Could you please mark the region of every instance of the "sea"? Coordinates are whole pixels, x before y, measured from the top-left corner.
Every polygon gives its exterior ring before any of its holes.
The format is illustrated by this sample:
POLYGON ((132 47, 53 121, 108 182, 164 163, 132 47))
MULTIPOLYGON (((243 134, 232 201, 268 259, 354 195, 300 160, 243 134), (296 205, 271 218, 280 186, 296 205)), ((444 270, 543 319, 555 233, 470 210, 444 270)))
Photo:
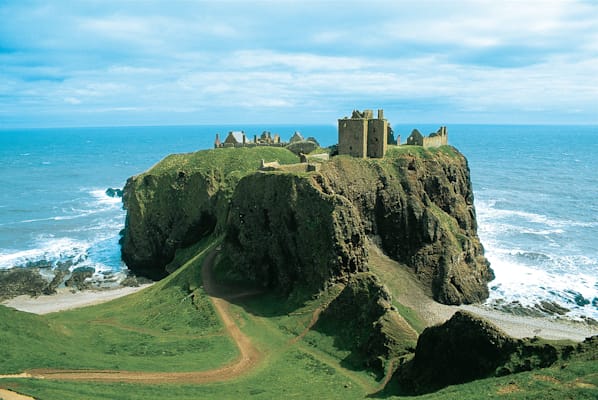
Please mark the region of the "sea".
MULTIPOLYGON (((598 318, 598 126, 448 125, 449 143, 458 148, 468 159, 474 191, 478 223, 478 232, 496 277, 489 285, 491 294, 486 305, 497 307, 533 307, 543 301, 557 304, 570 310, 565 316, 572 319, 598 318)), ((283 139, 288 139, 296 131, 317 138, 323 147, 337 143, 336 125, 290 125, 229 125, 39 129, 0 129, 0 269, 63 266, 95 268, 97 276, 119 276, 127 271, 120 258, 119 233, 124 228, 125 212, 120 198, 106 195, 107 188, 122 188, 128 177, 141 173, 169 154, 191 152, 212 147, 216 132, 223 138, 230 130, 244 130, 250 137, 265 130, 280 134, 283 139)), ((414 127, 425 133, 436 131, 439 125, 401 124, 392 127, 405 140, 414 127)))

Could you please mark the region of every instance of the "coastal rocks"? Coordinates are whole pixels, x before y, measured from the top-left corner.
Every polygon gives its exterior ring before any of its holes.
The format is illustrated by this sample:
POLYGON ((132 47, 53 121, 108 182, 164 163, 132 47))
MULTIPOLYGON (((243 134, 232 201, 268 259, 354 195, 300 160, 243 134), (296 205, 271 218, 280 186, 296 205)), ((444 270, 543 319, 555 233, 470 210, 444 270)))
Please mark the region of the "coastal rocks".
POLYGON ((427 328, 419 336, 413 359, 400 367, 394 375, 400 389, 400 394, 420 394, 434 391, 449 385, 463 383, 486 377, 498 376, 550 367, 558 363, 580 360, 598 360, 598 337, 587 338, 584 342, 576 344, 564 342, 548 341, 537 338, 514 339, 489 322, 468 312, 459 311, 443 324, 427 328))
POLYGON ((0 300, 3 300, 22 295, 38 296, 46 292, 49 285, 47 280, 42 277, 37 268, 15 268, 8 270, 0 270, 0 300))
POLYGON ((349 274, 367 270, 367 252, 365 248, 365 235, 355 208, 345 198, 323 194, 312 186, 308 178, 292 174, 259 173, 247 176, 240 181, 232 197, 223 251, 226 257, 220 264, 229 279, 248 282, 288 294, 298 288, 318 291, 330 280, 346 279, 349 274))
POLYGON ((123 192, 121 189, 115 188, 108 188, 105 192, 106 195, 110 197, 115 198, 117 197, 120 198, 123 196, 123 192))
POLYGON ((95 272, 95 269, 91 267, 78 267, 73 270, 70 277, 65 281, 65 287, 73 287, 79 290, 83 290, 91 288, 91 282, 90 280, 93 276, 95 272))
POLYGON ((71 273, 67 267, 60 265, 50 271, 44 271, 43 275, 39 268, 32 268, 18 267, 7 270, 0 270, 0 301, 22 295, 28 295, 32 297, 36 297, 42 295, 51 295, 56 293, 56 289, 63 284, 81 290, 86 289, 91 287, 90 279, 96 271, 92 268, 86 267, 75 268, 71 273))

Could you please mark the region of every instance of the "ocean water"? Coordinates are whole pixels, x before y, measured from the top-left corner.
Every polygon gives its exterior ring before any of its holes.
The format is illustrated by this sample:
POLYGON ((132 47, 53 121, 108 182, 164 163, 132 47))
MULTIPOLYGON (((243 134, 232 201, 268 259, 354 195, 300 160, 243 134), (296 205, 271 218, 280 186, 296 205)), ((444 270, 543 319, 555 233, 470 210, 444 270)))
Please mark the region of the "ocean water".
MULTIPOLYGON (((469 160, 478 216, 479 234, 496 276, 490 287, 489 305, 519 304, 530 308, 543 300, 557 303, 571 310, 566 316, 573 318, 588 317, 598 319, 598 160, 598 127, 578 126, 515 126, 453 125, 448 127, 450 143, 458 148, 469 160)), ((108 197, 104 192, 109 187, 122 188, 128 177, 144 171, 170 153, 189 152, 212 147, 215 134, 244 129, 250 136, 269 129, 287 139, 298 129, 305 136, 314 136, 325 146, 336 143, 336 126, 226 126, 136 127, 9 130, 0 131, 0 269, 37 263, 52 264, 69 262, 76 266, 92 266, 100 274, 117 273, 125 268, 120 259, 119 232, 124 226, 124 212, 120 199, 108 197)), ((405 140, 412 128, 427 132, 437 131, 437 125, 394 125, 395 130, 405 140)))

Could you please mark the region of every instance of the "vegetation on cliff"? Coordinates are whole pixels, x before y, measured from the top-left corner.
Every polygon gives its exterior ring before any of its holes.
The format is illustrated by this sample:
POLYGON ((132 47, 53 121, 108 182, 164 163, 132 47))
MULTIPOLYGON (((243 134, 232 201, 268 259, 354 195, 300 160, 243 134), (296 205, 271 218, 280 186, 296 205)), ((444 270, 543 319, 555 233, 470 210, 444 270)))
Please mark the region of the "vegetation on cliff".
POLYGON ((158 279, 164 277, 167 273, 165 266, 172 261, 176 250, 191 245, 215 231, 222 231, 229 211, 228 204, 238 181, 244 176, 257 170, 261 160, 274 161, 284 164, 298 162, 297 156, 283 148, 261 147, 240 149, 228 148, 207 150, 186 154, 178 154, 169 156, 144 173, 133 177, 128 180, 123 192, 123 200, 127 213, 126 224, 121 242, 122 246, 122 257, 130 269, 139 274, 158 279))

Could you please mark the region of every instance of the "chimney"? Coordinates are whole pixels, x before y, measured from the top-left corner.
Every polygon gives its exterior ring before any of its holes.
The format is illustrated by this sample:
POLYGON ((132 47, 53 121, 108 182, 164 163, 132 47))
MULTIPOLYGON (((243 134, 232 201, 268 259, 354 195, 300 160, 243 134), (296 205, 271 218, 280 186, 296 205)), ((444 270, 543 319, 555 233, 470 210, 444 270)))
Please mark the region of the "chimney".
POLYGON ((384 113, 383 109, 378 109, 378 119, 382 120, 383 118, 384 120, 384 113))

